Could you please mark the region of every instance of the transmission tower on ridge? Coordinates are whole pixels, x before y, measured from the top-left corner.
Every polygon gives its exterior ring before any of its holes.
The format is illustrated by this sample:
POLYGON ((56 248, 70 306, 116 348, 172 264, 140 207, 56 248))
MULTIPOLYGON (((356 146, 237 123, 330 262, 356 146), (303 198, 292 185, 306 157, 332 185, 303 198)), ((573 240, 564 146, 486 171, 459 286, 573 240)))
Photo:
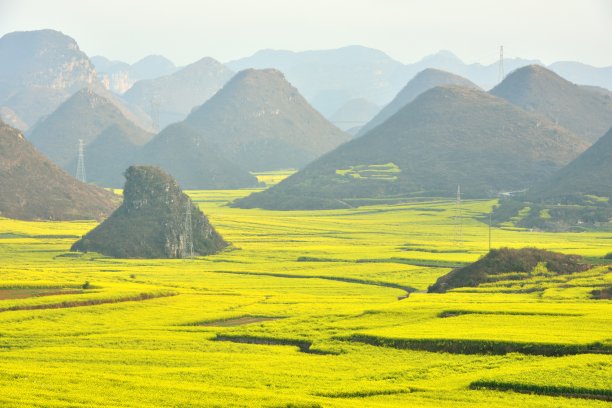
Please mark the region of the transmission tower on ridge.
POLYGON ((461 199, 460 184, 457 188, 456 211, 455 216, 456 236, 456 240, 459 245, 463 244, 462 243, 462 237, 463 233, 462 228, 462 218, 461 199))
POLYGON ((499 70, 498 77, 498 81, 501 82, 503 81, 505 77, 504 64, 504 56, 503 45, 501 45, 500 48, 499 70))
POLYGON ((79 139, 78 161, 77 164, 76 179, 84 183, 86 183, 85 163, 84 160, 84 143, 82 139, 79 139))
POLYGON ((185 231, 185 244, 183 250, 183 258, 188 258, 193 259, 193 240, 192 223, 191 202, 187 199, 187 206, 185 214, 185 223, 184 227, 185 231))

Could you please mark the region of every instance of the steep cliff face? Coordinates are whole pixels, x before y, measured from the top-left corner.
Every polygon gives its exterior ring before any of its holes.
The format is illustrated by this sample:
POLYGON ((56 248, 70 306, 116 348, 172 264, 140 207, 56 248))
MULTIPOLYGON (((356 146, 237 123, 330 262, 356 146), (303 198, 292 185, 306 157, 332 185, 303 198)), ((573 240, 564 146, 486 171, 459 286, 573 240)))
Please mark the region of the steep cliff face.
POLYGON ((55 108, 77 90, 83 87, 91 86, 97 82, 95 69, 89 59, 79 48, 75 40, 57 31, 51 30, 40 30, 25 32, 13 32, 0 38, 0 106, 10 107, 28 126, 32 126, 41 117, 52 112, 55 108))
POLYGON ((220 251, 228 245, 209 222, 205 215, 191 201, 182 191, 173 178, 157 167, 147 166, 131 166, 125 173, 126 181, 124 192, 124 202, 109 218, 74 244, 70 250, 77 251, 93 251, 119 258, 182 258, 194 255, 209 255, 220 251))

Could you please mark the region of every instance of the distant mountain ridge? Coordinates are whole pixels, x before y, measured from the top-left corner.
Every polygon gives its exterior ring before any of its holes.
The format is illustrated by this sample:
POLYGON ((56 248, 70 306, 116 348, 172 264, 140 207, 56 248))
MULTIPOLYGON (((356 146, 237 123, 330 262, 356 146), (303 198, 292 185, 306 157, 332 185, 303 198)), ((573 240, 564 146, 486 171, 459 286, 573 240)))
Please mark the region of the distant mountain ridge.
MULTIPOLYGON (((499 61, 489 64, 465 63, 450 51, 441 51, 427 56, 416 62, 404 64, 381 51, 361 46, 349 46, 336 49, 295 52, 284 50, 261 50, 249 57, 227 62, 228 66, 236 71, 248 68, 276 68, 285 74, 290 82, 305 96, 314 107, 328 118, 350 99, 364 98, 378 105, 386 105, 418 73, 429 68, 447 71, 470 80, 487 91, 499 83, 499 61)), ((575 83, 603 87, 612 90, 612 67, 599 68, 573 62, 560 62, 551 64, 549 68, 575 83)), ((504 69, 507 74, 521 67, 536 64, 543 65, 539 60, 516 58, 504 58, 504 69)))
POLYGON ((334 125, 345 131, 349 131, 350 129, 359 128, 369 122, 380 110, 381 107, 368 100, 363 98, 356 98, 348 101, 333 114, 329 119, 334 125))
POLYGON ((324 115, 329 117, 350 99, 363 98, 379 105, 384 104, 395 95, 395 87, 391 82, 392 75, 403 65, 383 52, 375 49, 359 46, 349 46, 331 50, 320 50, 300 52, 294 52, 282 50, 261 50, 250 57, 228 62, 227 66, 236 71, 252 68, 256 69, 275 68, 282 72, 286 77, 315 108, 324 115))
POLYGON ((118 94, 122 94, 132 87, 134 83, 140 80, 154 79, 163 76, 172 74, 178 69, 171 60, 159 55, 149 55, 131 65, 121 61, 112 61, 102 56, 95 56, 90 58, 96 69, 98 76, 107 89, 118 94))
POLYGON ((123 95, 123 99, 129 104, 151 114, 153 108, 159 116, 159 124, 160 130, 170 124, 183 120, 192 110, 201 105, 214 95, 235 73, 211 57, 205 57, 169 75, 151 79, 138 81, 123 95))

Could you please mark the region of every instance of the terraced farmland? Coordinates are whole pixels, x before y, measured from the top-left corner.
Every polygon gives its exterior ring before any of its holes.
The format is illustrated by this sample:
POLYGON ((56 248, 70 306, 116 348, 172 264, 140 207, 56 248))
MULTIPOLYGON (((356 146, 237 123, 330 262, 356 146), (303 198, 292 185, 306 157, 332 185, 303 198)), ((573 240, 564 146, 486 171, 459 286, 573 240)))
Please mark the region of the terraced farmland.
MULTIPOLYGON (((583 407, 609 406, 612 383, 612 302, 593 298, 592 292, 612 285, 612 272, 605 262, 588 271, 553 277, 543 273, 524 280, 502 279, 473 288, 459 288, 443 294, 427 294, 426 289, 453 266, 475 261, 488 251, 488 226, 481 221, 495 203, 491 201, 465 201, 459 234, 454 202, 440 200, 342 210, 281 212, 233 209, 224 204, 251 191, 189 191, 232 248, 217 255, 191 260, 118 260, 94 254, 68 253, 69 245, 94 226, 94 222, 26 222, 0 218, 0 406, 110 407, 193 406, 342 407, 421 406, 425 407, 490 406, 583 407)), ((612 250, 611 232, 543 233, 507 227, 492 229, 493 247, 535 247, 600 259, 612 250)))

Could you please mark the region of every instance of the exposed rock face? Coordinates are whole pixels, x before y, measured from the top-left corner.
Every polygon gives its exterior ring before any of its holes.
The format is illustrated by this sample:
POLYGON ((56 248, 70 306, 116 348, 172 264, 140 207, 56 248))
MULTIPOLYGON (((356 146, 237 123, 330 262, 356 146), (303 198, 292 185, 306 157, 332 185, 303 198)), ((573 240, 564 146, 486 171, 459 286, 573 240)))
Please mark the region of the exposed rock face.
POLYGON ((25 32, 13 32, 0 38, 0 106, 10 107, 26 124, 32 127, 40 117, 50 113, 61 103, 77 90, 97 82, 95 69, 88 58, 79 48, 75 40, 57 31, 51 30, 41 30, 25 32))
POLYGON ((109 218, 74 244, 70 250, 77 251, 93 251, 119 258, 182 258, 190 256, 190 234, 193 247, 193 255, 209 255, 220 251, 228 245, 211 225, 206 217, 182 191, 173 178, 157 167, 147 166, 132 166, 125 171, 126 183, 124 189, 124 202, 109 218), (187 214, 191 212, 191 224, 187 214), (191 225, 191 234, 188 226, 191 225))
POLYGON ((4 217, 28 220, 68 220, 101 219, 109 215, 119 203, 119 197, 101 188, 80 182, 65 172, 36 150, 23 136, 19 131, 0 121, 0 216, 4 217))
POLYGON ((131 88, 136 81, 156 78, 174 73, 177 69, 175 65, 171 61, 164 57, 159 55, 150 55, 131 65, 121 61, 112 61, 102 56, 95 56, 90 58, 91 62, 95 65, 96 71, 102 82, 107 89, 115 93, 122 94, 131 88))

